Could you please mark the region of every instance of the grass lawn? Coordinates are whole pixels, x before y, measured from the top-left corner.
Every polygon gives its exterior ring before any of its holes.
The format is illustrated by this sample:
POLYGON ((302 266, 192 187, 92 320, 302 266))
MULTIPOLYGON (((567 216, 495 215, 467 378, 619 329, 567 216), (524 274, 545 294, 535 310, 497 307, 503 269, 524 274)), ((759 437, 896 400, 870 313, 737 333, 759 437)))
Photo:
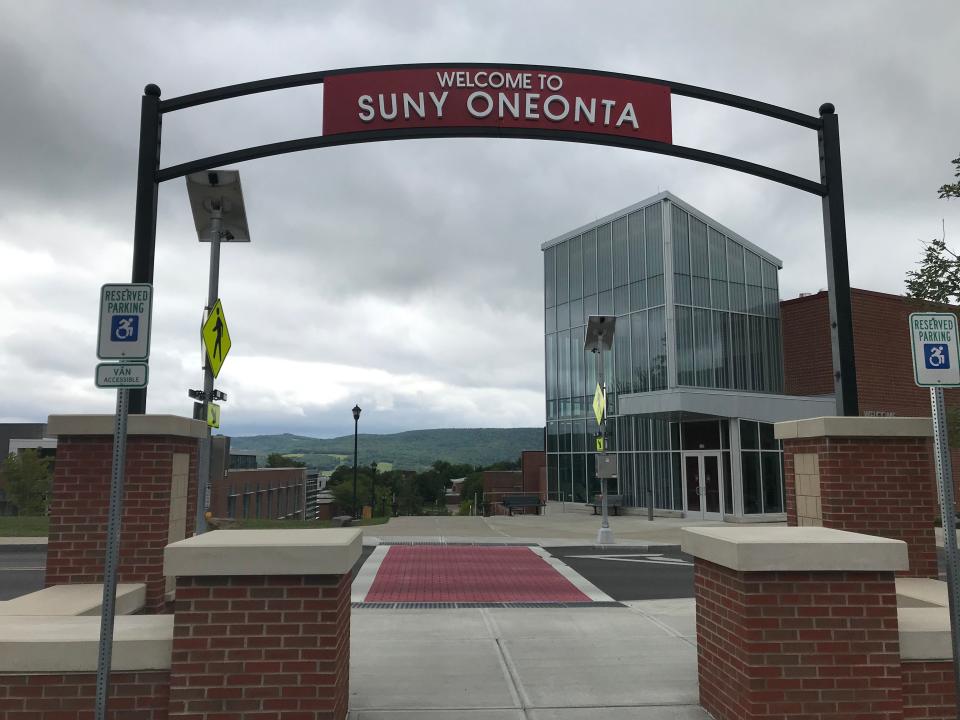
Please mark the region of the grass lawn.
POLYGON ((2 516, 0 519, 0 537, 46 537, 48 533, 49 521, 47 517, 13 516, 2 516))
MULTIPOLYGON (((319 521, 286 520, 276 519, 272 520, 262 519, 239 520, 235 525, 231 525, 223 529, 306 529, 329 528, 334 527, 332 521, 319 521)), ((351 526, 353 527, 385 524, 390 518, 382 517, 377 517, 370 520, 364 520, 354 521, 351 526)))

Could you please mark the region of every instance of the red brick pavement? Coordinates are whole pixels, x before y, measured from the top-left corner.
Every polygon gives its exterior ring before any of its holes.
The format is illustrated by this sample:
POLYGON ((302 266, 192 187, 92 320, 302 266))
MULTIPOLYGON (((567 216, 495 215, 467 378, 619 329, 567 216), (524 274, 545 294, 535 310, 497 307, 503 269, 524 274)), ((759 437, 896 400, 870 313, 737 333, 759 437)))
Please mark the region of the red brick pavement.
POLYGON ((394 546, 389 549, 366 598, 366 602, 588 602, 589 598, 539 556, 526 547, 480 547, 394 546))

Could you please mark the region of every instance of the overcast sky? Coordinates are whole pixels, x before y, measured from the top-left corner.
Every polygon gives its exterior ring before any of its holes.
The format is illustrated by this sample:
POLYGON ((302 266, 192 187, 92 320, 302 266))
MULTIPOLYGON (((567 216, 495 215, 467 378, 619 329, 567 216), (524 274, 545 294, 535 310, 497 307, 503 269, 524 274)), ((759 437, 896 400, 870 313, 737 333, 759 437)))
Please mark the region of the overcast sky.
MULTIPOLYGON (((902 293, 904 273, 920 255, 919 239, 960 233, 960 205, 936 199, 936 189, 953 175, 949 161, 960 153, 960 103, 955 64, 960 2, 946 1, 565 2, 158 2, 0 1, 0 421, 45 421, 49 413, 112 413, 116 393, 93 387, 99 285, 130 280, 140 97, 145 83, 157 83, 165 98, 259 78, 344 67, 415 62, 507 62, 571 66, 646 75, 745 95, 814 115, 822 102, 834 102, 840 121, 852 285, 902 293)), ((221 415, 224 433, 292 432, 323 437, 352 433, 351 406, 360 403, 362 432, 443 427, 535 426, 544 424, 541 242, 666 188, 784 261, 780 282, 783 299, 826 287, 820 198, 713 166, 619 149, 526 140, 465 139, 376 143, 299 153, 240 164, 253 243, 223 247, 220 291, 234 344, 217 384, 230 395, 221 415)), ((197 241, 182 178, 160 189, 149 412, 190 414, 186 388, 202 386, 198 329, 206 297, 208 246, 197 241)), ((257 144, 321 133, 322 85, 233 100, 174 113, 163 120, 163 165, 257 144)), ((810 130, 674 97, 674 140, 818 179, 816 134, 810 130)))

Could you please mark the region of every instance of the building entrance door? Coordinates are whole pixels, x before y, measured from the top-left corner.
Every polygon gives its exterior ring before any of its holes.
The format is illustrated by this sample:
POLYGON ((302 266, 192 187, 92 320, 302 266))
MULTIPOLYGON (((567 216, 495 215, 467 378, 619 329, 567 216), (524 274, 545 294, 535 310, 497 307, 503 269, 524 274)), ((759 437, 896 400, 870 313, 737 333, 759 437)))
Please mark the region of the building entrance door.
POLYGON ((685 453, 683 463, 685 506, 687 517, 720 520, 723 514, 722 499, 722 466, 719 453, 685 453))

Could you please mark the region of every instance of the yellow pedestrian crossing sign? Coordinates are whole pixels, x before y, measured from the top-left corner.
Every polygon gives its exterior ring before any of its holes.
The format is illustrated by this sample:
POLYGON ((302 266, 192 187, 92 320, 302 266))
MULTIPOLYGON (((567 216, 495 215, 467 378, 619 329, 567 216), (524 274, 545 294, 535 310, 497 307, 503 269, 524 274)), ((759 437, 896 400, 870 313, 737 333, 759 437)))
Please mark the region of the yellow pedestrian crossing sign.
POLYGON ((209 366, 214 377, 217 377, 224 361, 231 347, 231 342, 221 302, 218 298, 202 328, 202 340, 205 348, 209 366))
POLYGON ((593 402, 593 408, 598 425, 602 422, 605 412, 606 407, 605 394, 601 388, 601 387, 598 383, 593 402))
POLYGON ((207 423, 209 427, 216 428, 220 428, 220 422, 221 408, 219 405, 212 403, 207 403, 207 423))

